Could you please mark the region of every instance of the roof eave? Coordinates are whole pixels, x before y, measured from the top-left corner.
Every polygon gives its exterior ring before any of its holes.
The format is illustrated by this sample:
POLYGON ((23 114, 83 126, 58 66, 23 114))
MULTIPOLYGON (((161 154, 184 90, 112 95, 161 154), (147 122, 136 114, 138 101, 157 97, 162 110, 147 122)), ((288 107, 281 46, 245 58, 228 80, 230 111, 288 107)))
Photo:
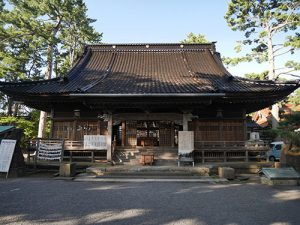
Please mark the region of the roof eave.
POLYGON ((132 94, 126 93, 122 94, 124 93, 109 94, 105 93, 106 94, 98 93, 72 93, 68 95, 70 96, 77 97, 224 97, 227 95, 224 93, 152 93, 138 94, 130 93, 132 94))

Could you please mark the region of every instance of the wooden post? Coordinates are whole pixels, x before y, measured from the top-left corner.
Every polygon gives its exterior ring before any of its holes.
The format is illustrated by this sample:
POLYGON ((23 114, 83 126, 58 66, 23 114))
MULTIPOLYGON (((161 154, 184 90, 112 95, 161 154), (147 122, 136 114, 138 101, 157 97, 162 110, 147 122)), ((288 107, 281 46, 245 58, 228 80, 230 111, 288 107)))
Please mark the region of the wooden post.
POLYGON ((97 125, 97 135, 101 135, 101 122, 102 121, 98 120, 97 125))
POLYGON ((95 161, 94 151, 92 149, 91 154, 91 162, 94 163, 95 161))
POLYGON ((76 118, 73 122, 73 129, 72 136, 71 140, 76 141, 76 130, 77 124, 77 120, 76 118))
POLYGON ((249 157, 248 150, 246 150, 245 153, 245 161, 248 162, 249 161, 249 157))
POLYGON ((121 124, 122 128, 122 143, 121 144, 123 148, 126 144, 126 121, 122 121, 122 126, 121 124))
POLYGON ((247 126, 246 113, 246 109, 243 109, 242 114, 244 129, 244 137, 243 141, 245 141, 247 138, 247 126))
POLYGON ((171 125, 171 147, 174 147, 175 146, 175 142, 174 144, 175 141, 174 138, 175 140, 175 132, 174 123, 172 120, 171 125))
POLYGON ((107 114, 107 118, 108 122, 107 129, 108 132, 107 137, 107 161, 111 161, 112 159, 112 144, 111 146, 112 142, 112 124, 113 126, 112 118, 112 114, 107 114))
POLYGON ((187 113, 183 113, 183 131, 188 131, 188 122, 191 121, 191 114, 187 113))

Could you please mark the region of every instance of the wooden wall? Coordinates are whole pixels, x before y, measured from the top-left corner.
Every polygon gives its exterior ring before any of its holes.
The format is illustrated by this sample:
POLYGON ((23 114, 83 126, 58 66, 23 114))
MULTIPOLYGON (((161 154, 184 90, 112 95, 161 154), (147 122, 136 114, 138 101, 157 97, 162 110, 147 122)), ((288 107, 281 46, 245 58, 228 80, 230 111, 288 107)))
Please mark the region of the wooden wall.
POLYGON ((189 130, 193 130, 195 133, 195 141, 242 141, 246 140, 245 127, 244 120, 241 119, 239 120, 197 120, 190 122, 189 126, 189 130))

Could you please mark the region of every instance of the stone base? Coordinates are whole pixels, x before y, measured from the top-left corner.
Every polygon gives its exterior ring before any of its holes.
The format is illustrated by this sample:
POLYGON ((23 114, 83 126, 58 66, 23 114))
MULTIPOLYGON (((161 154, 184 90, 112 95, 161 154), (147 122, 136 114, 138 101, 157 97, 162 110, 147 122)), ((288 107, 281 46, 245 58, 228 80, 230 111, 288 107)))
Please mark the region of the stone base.
POLYGON ((276 185, 283 186, 297 186, 298 184, 298 180, 282 180, 274 179, 276 180, 271 180, 266 177, 261 177, 261 183, 264 184, 274 186, 278 186, 276 185))
POLYGON ((225 179, 233 180, 235 177, 235 170, 233 168, 229 167, 218 167, 218 174, 220 178, 227 178, 225 179))
POLYGON ((72 177, 76 175, 76 163, 61 163, 60 165, 59 174, 60 176, 65 177, 72 177))

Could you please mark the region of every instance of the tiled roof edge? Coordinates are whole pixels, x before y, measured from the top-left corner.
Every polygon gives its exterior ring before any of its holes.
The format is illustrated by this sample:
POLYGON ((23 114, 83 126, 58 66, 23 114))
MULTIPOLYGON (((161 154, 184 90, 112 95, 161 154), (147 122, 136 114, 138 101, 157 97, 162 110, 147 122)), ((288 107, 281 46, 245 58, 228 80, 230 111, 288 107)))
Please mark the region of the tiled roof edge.
POLYGON ((253 80, 245 78, 234 76, 234 79, 243 82, 256 84, 267 85, 272 85, 270 86, 279 85, 287 85, 296 86, 300 87, 300 80, 286 81, 280 81, 264 80, 253 80))
POLYGON ((27 86, 35 84, 47 83, 52 82, 56 82, 61 80, 61 77, 58 77, 54 78, 45 80, 29 81, 10 82, 0 82, 0 87, 7 86, 27 86))
POLYGON ((73 75, 78 74, 77 71, 83 68, 88 59, 90 58, 91 52, 90 48, 86 45, 83 53, 80 57, 68 72, 66 75, 66 77, 70 77, 70 79, 73 75))

